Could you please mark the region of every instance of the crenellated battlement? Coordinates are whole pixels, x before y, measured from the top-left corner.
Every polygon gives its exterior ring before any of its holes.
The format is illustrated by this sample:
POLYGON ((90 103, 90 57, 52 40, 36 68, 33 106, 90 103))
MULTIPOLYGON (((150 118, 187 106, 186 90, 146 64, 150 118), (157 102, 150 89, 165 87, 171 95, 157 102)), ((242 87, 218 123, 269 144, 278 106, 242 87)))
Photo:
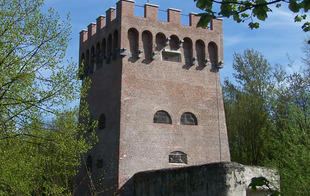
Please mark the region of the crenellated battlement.
MULTIPOLYGON (((125 17, 131 17, 144 18, 151 21, 158 21, 158 5, 150 4, 144 4, 144 17, 134 16, 135 6, 135 1, 129 0, 121 0, 116 3, 116 8, 112 7, 106 11, 106 16, 99 16, 96 21, 96 23, 92 23, 88 25, 88 30, 82 30, 80 33, 80 44, 91 38, 96 32, 100 32, 104 27, 109 27, 112 22, 116 19, 119 19, 125 17)), ((160 21, 169 23, 173 25, 178 25, 187 26, 181 24, 181 10, 171 8, 167 8, 167 21, 160 21)), ((199 20, 199 16, 195 13, 188 13, 189 21, 189 28, 197 28, 196 26, 199 20)), ((216 30, 222 32, 222 20, 214 19, 211 22, 210 28, 206 28, 206 30, 216 30)))
POLYGON ((171 8, 167 9, 167 21, 158 20, 158 12, 159 10, 157 5, 149 4, 144 4, 144 17, 134 15, 135 2, 130 0, 119 0, 117 4, 116 8, 109 8, 106 12, 106 16, 100 16, 96 19, 96 23, 89 23, 87 30, 82 30, 80 34, 80 55, 79 64, 84 63, 85 75, 95 72, 104 65, 114 62, 118 59, 126 56, 132 60, 147 63, 155 62, 160 60, 185 63, 186 68, 197 64, 199 70, 207 65, 214 66, 223 67, 223 50, 222 19, 213 19, 209 28, 196 28, 199 18, 194 12, 188 15, 189 21, 189 25, 185 25, 181 24, 181 10, 171 8))

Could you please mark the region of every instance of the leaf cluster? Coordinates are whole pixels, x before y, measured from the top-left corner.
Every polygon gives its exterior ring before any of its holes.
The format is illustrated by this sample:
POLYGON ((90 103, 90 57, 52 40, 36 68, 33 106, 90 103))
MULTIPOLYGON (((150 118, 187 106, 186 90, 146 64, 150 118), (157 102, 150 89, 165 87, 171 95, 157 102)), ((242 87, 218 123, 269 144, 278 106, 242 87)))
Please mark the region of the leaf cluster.
POLYGON ((48 123, 41 119, 36 119, 15 133, 0 134, 0 172, 1 176, 0 187, 0 195, 73 195, 73 179, 81 165, 81 154, 86 153, 97 140, 94 131, 90 134, 84 131, 96 127, 95 123, 86 126, 78 122, 78 111, 76 107, 74 110, 64 112, 48 123))
MULTIPOLYGON (((296 14, 294 21, 299 22, 306 20, 308 12, 310 8, 310 0, 219 0, 193 0, 196 2, 196 6, 204 12, 198 15, 201 17, 197 25, 197 26, 202 27, 206 27, 211 20, 216 17, 224 17, 228 18, 232 17, 235 22, 239 23, 249 21, 248 25, 251 29, 255 29, 259 28, 259 22, 254 21, 254 17, 261 21, 265 21, 268 17, 268 13, 272 12, 271 6, 274 5, 277 9, 283 6, 282 4, 288 5, 288 7, 292 12, 296 14), (214 4, 219 5, 219 11, 215 11, 214 4)), ((306 32, 310 31, 310 23, 305 21, 301 28, 306 32)))

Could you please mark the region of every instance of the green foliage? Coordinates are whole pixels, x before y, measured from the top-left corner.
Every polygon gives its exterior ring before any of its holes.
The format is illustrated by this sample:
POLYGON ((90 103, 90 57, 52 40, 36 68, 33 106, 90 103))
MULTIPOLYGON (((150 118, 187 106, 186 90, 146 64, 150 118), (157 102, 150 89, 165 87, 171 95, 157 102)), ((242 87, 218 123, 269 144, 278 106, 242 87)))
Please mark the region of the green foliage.
MULTIPOLYGON (((84 135, 86 134, 84 130, 88 128, 77 122, 77 117, 78 111, 76 107, 74 110, 65 112, 57 115, 58 116, 49 123, 42 123, 42 120, 34 120, 29 124, 21 129, 18 133, 9 133, 1 136, 0 141, 0 154, 1 158, 0 163, 1 174, 0 187, 0 195, 71 195, 73 183, 72 180, 76 173, 80 165, 80 158, 82 153, 86 153, 96 141, 95 132, 89 135, 86 141, 84 135)), ((91 125, 93 128, 96 124, 91 125)))
MULTIPOLYGON (((204 11, 204 12, 197 26, 206 27, 209 22, 215 17, 224 17, 228 18, 232 16, 234 21, 238 23, 243 22, 250 21, 248 24, 251 29, 259 28, 259 23, 254 21, 255 17, 256 18, 261 21, 265 21, 268 17, 268 13, 272 12, 271 5, 275 5, 276 9, 282 7, 282 4, 287 4, 289 9, 294 13, 296 13, 295 22, 300 22, 306 19, 307 15, 306 14, 310 8, 310 0, 291 0, 287 1, 283 0, 247 0, 223 0, 219 1, 215 0, 194 0, 198 8, 204 11), (214 8, 213 4, 219 4, 220 11, 216 12, 214 8)), ((310 30, 308 22, 306 22, 302 25, 302 29, 306 32, 310 30)))
POLYGON ((0 0, 0 137, 0 195, 71 195, 73 186, 72 179, 80 165, 81 154, 86 152, 96 140, 94 132, 85 134, 85 130, 93 129, 96 125, 95 121, 90 124, 86 104, 81 108, 69 109, 68 104, 84 96, 89 84, 87 77, 81 88, 76 71, 76 65, 70 61, 65 63, 64 59, 71 28, 67 20, 61 21, 59 15, 51 8, 42 14, 43 0, 0 0), (78 123, 78 112, 82 120, 78 123))
MULTIPOLYGON (((310 96, 310 46, 305 42, 305 52, 306 56, 303 60, 306 66, 301 71, 289 74, 279 67, 269 65, 262 55, 252 50, 246 50, 243 55, 235 54, 233 66, 236 72, 234 75, 238 85, 233 84, 226 80, 223 87, 226 118, 231 156, 232 161, 238 162, 251 165, 258 165, 277 168, 281 177, 281 192, 284 195, 309 195, 310 193, 307 187, 310 183, 310 162, 310 96)), ((266 185, 264 179, 254 179, 256 186, 266 185)))
POLYGON ((267 164, 275 167, 279 170, 281 177, 282 192, 286 195, 309 195, 310 193, 306 186, 310 183, 310 177, 307 175, 310 171, 310 166, 309 162, 310 156, 310 112, 309 105, 310 107, 309 81, 307 78, 309 73, 303 72, 307 74, 302 75, 298 73, 294 73, 286 78, 286 86, 279 90, 278 95, 275 101, 274 112, 275 110, 274 120, 277 130, 271 137, 272 141, 271 150, 278 152, 271 157, 267 164))
POLYGON ((270 152, 269 151, 268 134, 273 131, 273 127, 270 121, 270 117, 269 110, 270 106, 267 100, 269 101, 275 81, 275 74, 280 72, 276 71, 275 67, 270 66, 265 58, 259 53, 253 50, 246 50, 243 55, 239 54, 234 54, 234 60, 233 67, 236 72, 234 75, 239 86, 237 86, 225 80, 223 88, 224 94, 225 111, 227 124, 229 141, 231 152, 231 160, 244 164, 253 165, 261 165, 268 156, 270 152))

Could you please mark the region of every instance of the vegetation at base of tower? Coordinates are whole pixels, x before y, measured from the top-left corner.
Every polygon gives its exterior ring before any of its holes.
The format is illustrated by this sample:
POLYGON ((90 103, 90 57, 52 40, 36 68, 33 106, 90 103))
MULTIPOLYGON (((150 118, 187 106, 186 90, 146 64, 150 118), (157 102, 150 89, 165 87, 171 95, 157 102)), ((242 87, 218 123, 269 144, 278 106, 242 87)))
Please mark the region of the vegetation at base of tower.
POLYGON ((96 121, 88 125, 89 117, 86 104, 82 104, 82 108, 71 108, 67 105, 85 94, 90 82, 86 79, 81 88, 76 71, 76 65, 70 61, 64 63, 64 58, 70 33, 70 27, 68 20, 60 22, 60 16, 51 8, 47 11, 42 12, 43 0, 0 0, 0 126, 0 195, 71 195, 73 186, 72 181, 80 165, 81 154, 86 152, 96 140, 94 133, 88 135, 84 131, 96 127, 96 121), (78 122, 78 117, 86 122, 78 122), (87 135, 87 139, 82 136, 87 135))
POLYGON ((259 28, 259 23, 255 19, 262 21, 264 21, 268 18, 268 14, 272 13, 272 9, 279 9, 283 6, 287 6, 290 11, 295 14, 294 21, 297 22, 304 22, 301 26, 304 32, 310 31, 310 22, 306 21, 307 15, 306 13, 310 10, 310 0, 251 0, 253 1, 245 0, 193 0, 196 2, 196 6, 204 12, 198 15, 202 16, 197 26, 206 27, 211 20, 215 17, 225 17, 227 18, 232 17, 235 22, 239 23, 244 22, 248 22, 248 26, 252 29, 259 28), (219 5, 219 11, 215 11, 214 5, 219 5))
POLYGON ((232 160, 243 164, 264 166, 277 168, 281 177, 281 192, 284 195, 309 195, 310 191, 307 187, 310 183, 310 162, 310 70, 310 49, 309 45, 305 43, 305 55, 304 64, 299 71, 288 73, 278 65, 274 66, 269 64, 263 55, 253 50, 247 50, 242 54, 234 54, 234 65, 235 72, 234 76, 238 84, 233 84, 226 79, 223 88, 225 109, 227 122, 228 134, 232 160))

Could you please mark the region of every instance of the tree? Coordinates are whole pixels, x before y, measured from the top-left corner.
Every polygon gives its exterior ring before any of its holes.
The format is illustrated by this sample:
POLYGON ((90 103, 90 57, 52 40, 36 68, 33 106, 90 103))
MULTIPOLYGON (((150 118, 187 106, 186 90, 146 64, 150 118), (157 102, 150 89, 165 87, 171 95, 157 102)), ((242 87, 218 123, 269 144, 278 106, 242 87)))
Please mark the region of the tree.
POLYGON ((226 79, 223 86, 225 111, 228 131, 228 135, 232 161, 239 162, 243 164, 254 165, 262 165, 269 155, 269 143, 268 138, 269 134, 273 132, 273 127, 270 114, 270 101, 273 90, 276 84, 276 76, 280 77, 281 73, 269 64, 263 55, 253 50, 247 50, 242 54, 234 54, 233 68, 237 72, 233 74, 238 85, 234 85, 226 79))
POLYGON ((282 192, 286 195, 309 195, 310 191, 307 187, 310 182, 308 174, 310 171, 310 166, 309 162, 310 156, 310 96, 310 84, 308 78, 309 76, 305 70, 306 74, 296 73, 287 76, 286 81, 286 85, 278 91, 274 106, 274 120, 276 131, 270 136, 272 141, 271 150, 275 152, 267 163, 267 165, 275 167, 278 169, 281 176, 281 186, 282 192))
MULTIPOLYGON (((248 24, 251 29, 259 28, 259 22, 254 22, 254 17, 261 21, 265 21, 268 17, 268 13, 272 12, 271 6, 275 4, 275 8, 280 8, 283 4, 288 5, 288 7, 292 12, 296 14, 294 21, 299 22, 305 21, 307 16, 306 14, 310 8, 310 1, 308 0, 245 0, 194 0, 198 8, 204 11, 204 13, 199 14, 201 17, 197 26, 206 27, 213 17, 224 17, 228 18, 232 16, 234 21, 238 23, 250 21, 248 24), (220 5, 220 11, 214 11, 214 4, 220 5)), ((310 31, 310 22, 304 22, 302 28, 305 32, 310 31)))
POLYGON ((224 102, 228 132, 229 141, 232 161, 236 161, 245 164, 273 167, 278 170, 281 177, 281 192, 285 195, 309 195, 310 193, 307 186, 310 182, 309 174, 310 170, 309 160, 310 156, 310 95, 309 65, 309 45, 305 44, 306 57, 304 60, 306 66, 299 71, 289 74, 279 67, 269 65, 262 55, 252 50, 246 50, 243 55, 235 53, 233 66, 236 72, 234 76, 237 82, 237 86, 225 79, 224 89, 224 102))
POLYGON ((0 195, 71 195, 77 185, 73 183, 73 179, 79 169, 81 162, 81 154, 86 153, 91 147, 96 140, 94 132, 86 138, 82 135, 89 127, 85 126, 77 122, 77 108, 70 111, 66 111, 59 115, 49 123, 42 124, 42 119, 34 119, 27 127, 23 127, 19 136, 17 133, 10 133, 5 135, 1 135, 0 142, 0 154, 1 158, 0 163, 0 195))
POLYGON ((51 8, 46 15, 39 11, 43 4, 43 0, 9 0, 11 1, 2 0, 0 4, 0 22, 1 24, 0 31, 0 106, 1 116, 0 121, 1 127, 8 128, 12 126, 19 126, 26 122, 34 116, 39 114, 43 111, 53 113, 53 106, 60 106, 75 99, 77 95, 77 84, 75 79, 76 75, 76 69, 74 64, 63 66, 63 60, 69 39, 70 29, 69 23, 64 21, 60 22, 59 15, 51 8))
POLYGON ((89 82, 86 77, 83 88, 80 86, 76 71, 76 65, 71 62, 65 63, 64 58, 70 33, 70 26, 68 20, 60 22, 60 16, 51 8, 43 13, 41 9, 43 5, 43 0, 0 0, 0 136, 0 195, 69 195, 72 190, 72 179, 80 165, 80 156, 87 151, 96 140, 93 134, 86 134, 85 130, 93 129, 97 122, 90 123, 86 104, 81 108, 69 109, 68 104, 77 99, 84 96, 89 82), (83 122, 78 122, 78 113, 79 111, 83 122))

